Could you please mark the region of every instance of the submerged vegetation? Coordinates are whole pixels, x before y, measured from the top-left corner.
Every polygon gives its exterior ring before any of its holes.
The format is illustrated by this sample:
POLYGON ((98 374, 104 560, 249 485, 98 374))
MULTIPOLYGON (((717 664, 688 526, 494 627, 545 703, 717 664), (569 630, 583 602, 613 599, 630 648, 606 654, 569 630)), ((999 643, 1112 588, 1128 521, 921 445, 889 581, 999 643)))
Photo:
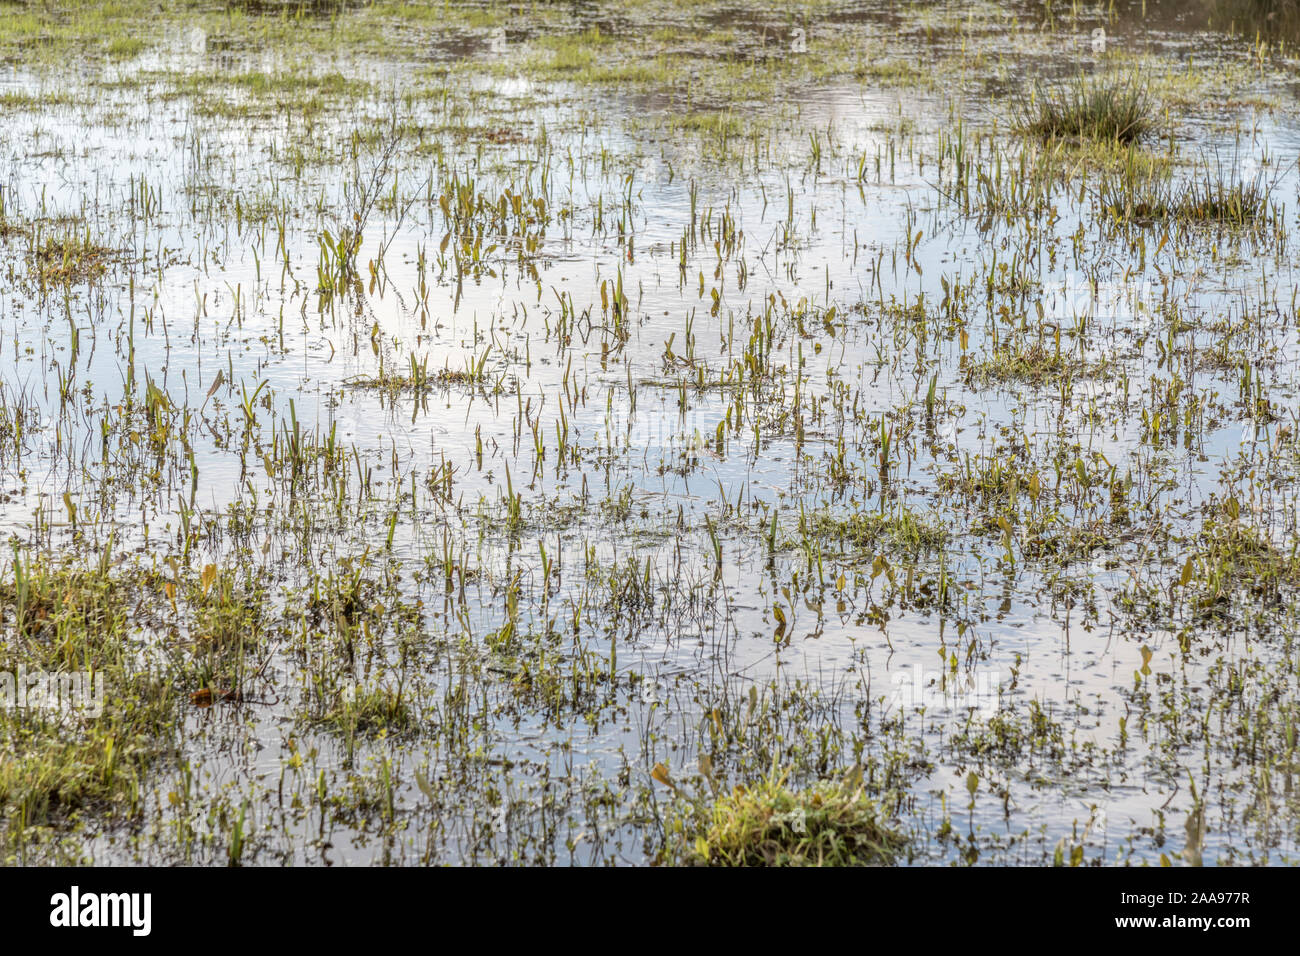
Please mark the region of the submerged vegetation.
POLYGON ((1114 4, 689 4, 659 0, 574 5, 461 2, 0 2, 0 335, 0 757, 0 860, 11 862, 804 865, 1277 863, 1300 853, 1295 701, 1300 697, 1300 436, 1297 305, 1294 45, 1227 4, 1114 4), (53 702, 19 693, 27 674, 63 693, 53 702))
POLYGON ((139 627, 146 626, 161 609, 144 607, 142 592, 151 587, 148 578, 33 559, 15 551, 0 583, 0 632, 6 637, 0 656, 5 680, 0 681, 2 745, 0 765, 0 799, 12 832, 41 836, 74 824, 84 815, 126 821, 140 814, 143 778, 150 766, 175 746, 177 705, 162 671, 139 658, 139 627), (76 706, 57 710, 38 697, 47 688, 19 686, 18 676, 79 672, 86 673, 86 695, 71 697, 76 706), (114 692, 94 701, 94 684, 114 692), (20 707, 19 694, 30 702, 20 707))
POLYGON ((1262 168, 1249 180, 1237 178, 1238 162, 1204 163, 1200 169, 1176 179, 1168 175, 1151 177, 1134 175, 1131 169, 1102 179, 1099 188, 1100 203, 1107 214, 1117 223, 1171 222, 1177 224, 1210 224, 1254 232, 1277 231, 1281 226, 1282 213, 1273 198, 1274 188, 1262 168))
POLYGON ((84 235, 45 238, 36 250, 34 256, 40 279, 44 282, 65 283, 84 282, 99 278, 107 269, 112 250, 94 242, 84 235))

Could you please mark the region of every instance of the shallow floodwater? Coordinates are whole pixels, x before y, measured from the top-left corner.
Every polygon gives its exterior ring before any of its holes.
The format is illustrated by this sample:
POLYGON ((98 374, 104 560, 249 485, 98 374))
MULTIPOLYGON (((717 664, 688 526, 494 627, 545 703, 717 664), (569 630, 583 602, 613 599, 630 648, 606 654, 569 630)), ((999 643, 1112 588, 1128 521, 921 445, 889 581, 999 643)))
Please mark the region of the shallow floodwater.
MULTIPOLYGON (((1252 100, 1180 106, 1144 149, 1179 182, 1216 156, 1228 178, 1264 177, 1278 218, 1255 232, 1109 219, 1098 192, 1107 171, 1067 150, 1036 186, 1045 148, 1016 133, 1002 89, 1144 57, 1170 73, 1248 61, 1251 44, 1195 25, 1123 11, 1096 52, 1087 19, 1006 31, 1007 8, 964 31, 888 5, 854 4, 809 27, 809 58, 840 23, 901 61, 981 53, 981 63, 938 83, 829 76, 798 83, 779 98, 715 110, 706 77, 668 92, 592 86, 528 69, 544 26, 512 25, 499 52, 477 26, 435 38, 418 60, 324 53, 307 65, 179 27, 140 56, 78 70, 17 63, 0 72, 5 237, 0 253, 0 526, 19 554, 139 569, 194 586, 210 565, 258 610, 260 633, 229 700, 202 697, 231 681, 184 656, 204 635, 184 604, 138 622, 138 666, 176 683, 178 733, 143 773, 134 814, 10 832, 12 853, 115 861, 226 862, 239 816, 242 862, 646 862, 659 851, 667 790, 650 779, 656 763, 702 793, 701 753, 728 786, 782 765, 804 784, 857 764, 912 840, 905 862, 1287 862, 1295 852, 1294 719, 1297 688, 1293 580, 1252 598, 1252 572, 1220 564, 1203 537, 1230 519, 1294 557, 1297 467, 1294 239, 1300 116, 1280 75, 1294 65, 1284 50, 1259 68, 1252 100), (103 274, 63 281, 41 273, 43 241, 83 235, 105 250, 103 274), (373 180, 354 276, 331 282, 325 244, 373 180), (328 717, 375 691, 401 702, 402 724, 341 730, 328 717)), ((713 27, 737 33, 741 57, 787 56, 786 30, 722 11, 713 27)))

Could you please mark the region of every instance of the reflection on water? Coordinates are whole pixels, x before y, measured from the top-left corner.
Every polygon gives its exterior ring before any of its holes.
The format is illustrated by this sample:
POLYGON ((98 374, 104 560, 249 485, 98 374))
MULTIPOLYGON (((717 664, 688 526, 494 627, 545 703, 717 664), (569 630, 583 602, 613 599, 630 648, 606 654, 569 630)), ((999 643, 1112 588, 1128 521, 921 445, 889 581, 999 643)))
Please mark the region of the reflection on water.
MULTIPOLYGON (((4 342, 0 527, 25 547, 249 569, 274 588, 278 637, 256 664, 261 704, 193 710, 184 724, 184 773, 266 808, 266 857, 315 863, 327 842, 348 861, 481 858, 485 793, 513 787, 514 821, 539 859, 646 859, 628 777, 666 759, 687 774, 705 740, 758 689, 796 687, 773 726, 856 741, 855 759, 909 792, 902 811, 922 830, 916 860, 1042 861, 1086 823, 1089 852, 1159 860, 1166 813, 1189 811, 1182 764, 1212 688, 1286 657, 1281 637, 1239 647, 1240 632, 1277 623, 1183 619, 1154 605, 1187 558, 1159 553, 1171 529, 1193 536, 1252 466, 1275 471, 1240 502, 1281 548, 1294 539, 1294 485, 1278 424, 1297 387, 1291 240, 1109 225, 1085 169, 1011 197, 1037 161, 989 93, 1137 54, 1213 60, 1223 45, 1185 5, 1149 3, 1018 32, 1014 18, 1044 26, 1040 4, 969 13, 965 32, 880 4, 849 5, 835 15, 892 57, 953 56, 978 43, 989 67, 934 89, 824 77, 780 100, 719 116, 692 89, 592 93, 575 83, 485 71, 408 90, 408 64, 341 64, 295 73, 276 55, 203 31, 120 66, 117 87, 13 71, 0 89, 17 97, 70 90, 68 98, 6 115, 4 342), (333 679, 333 639, 355 685, 405 688, 437 734, 408 743, 345 740, 301 719, 333 679), (350 791, 317 817, 270 807, 286 767, 309 752, 312 785, 342 793, 386 776, 419 825, 378 838, 348 810, 379 798, 350 791), (359 275, 328 282, 328 251, 383 150, 365 139, 396 109, 403 146, 363 227, 359 275), (33 270, 49 240, 76 234, 109 250, 103 280, 57 288, 33 270), (931 836, 969 771, 998 789, 970 815, 969 845, 931 836), (530 803, 570 815, 601 805, 584 844, 528 815, 530 803), (449 717, 470 673, 488 674, 473 727, 449 717), (356 586, 341 626, 311 621, 312 609, 356 586), (586 689, 546 685, 544 673, 609 673, 586 689), (205 69, 230 78, 215 100, 184 78, 205 69), (384 613, 358 617, 364 580, 384 613), (978 186, 998 169, 996 196, 978 186)), ((1266 167, 1279 201, 1298 194, 1296 117, 1278 113, 1246 123, 1204 114, 1178 131, 1188 157, 1229 149, 1266 167)), ((717 59, 763 66, 803 36, 810 58, 833 23, 719 7, 702 24, 736 39, 717 59)), ((530 26, 510 24, 504 45, 481 29, 435 35, 411 62, 529 55, 530 26)), ((1259 837, 1225 803, 1207 850, 1293 852, 1294 832, 1259 837)), ((168 858, 167 839, 141 851, 110 831, 91 842, 100 859, 168 858)), ((240 3, 248 14, 342 16, 343 3, 240 3)), ((1196 769, 1224 788, 1244 787, 1251 772, 1221 754, 1196 769)), ((753 757, 749 717, 727 746, 753 757)), ((162 808, 145 814, 156 833, 174 824, 162 808)))

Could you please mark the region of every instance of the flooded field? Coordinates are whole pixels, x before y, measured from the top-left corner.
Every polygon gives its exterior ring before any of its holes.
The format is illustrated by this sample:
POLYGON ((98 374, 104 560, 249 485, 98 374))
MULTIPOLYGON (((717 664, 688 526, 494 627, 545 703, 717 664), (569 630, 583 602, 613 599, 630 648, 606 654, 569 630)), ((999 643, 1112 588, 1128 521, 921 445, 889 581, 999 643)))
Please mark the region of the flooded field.
POLYGON ((0 860, 31 864, 1286 864, 1300 854, 1300 328, 1299 12, 1286 3, 590 2, 0 0, 0 860))

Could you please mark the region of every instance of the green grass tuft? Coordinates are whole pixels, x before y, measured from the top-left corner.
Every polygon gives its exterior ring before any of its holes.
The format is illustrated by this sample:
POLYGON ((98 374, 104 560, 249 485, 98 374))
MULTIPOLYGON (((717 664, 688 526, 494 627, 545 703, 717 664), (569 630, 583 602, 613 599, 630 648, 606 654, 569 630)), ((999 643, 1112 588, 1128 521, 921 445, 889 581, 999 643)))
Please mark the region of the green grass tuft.
POLYGON ((1032 99, 1020 105, 1020 125, 1025 132, 1047 140, 1070 139, 1128 144, 1134 142, 1153 129, 1154 108, 1146 87, 1136 76, 1086 79, 1082 77, 1064 84, 1037 90, 1032 99))
POLYGON ((823 781, 805 791, 793 791, 785 785, 785 776, 772 775, 750 788, 738 786, 706 808, 693 807, 686 815, 675 817, 669 827, 670 839, 660 862, 689 865, 728 866, 851 866, 891 864, 907 840, 887 825, 878 804, 866 796, 859 780, 823 781))

